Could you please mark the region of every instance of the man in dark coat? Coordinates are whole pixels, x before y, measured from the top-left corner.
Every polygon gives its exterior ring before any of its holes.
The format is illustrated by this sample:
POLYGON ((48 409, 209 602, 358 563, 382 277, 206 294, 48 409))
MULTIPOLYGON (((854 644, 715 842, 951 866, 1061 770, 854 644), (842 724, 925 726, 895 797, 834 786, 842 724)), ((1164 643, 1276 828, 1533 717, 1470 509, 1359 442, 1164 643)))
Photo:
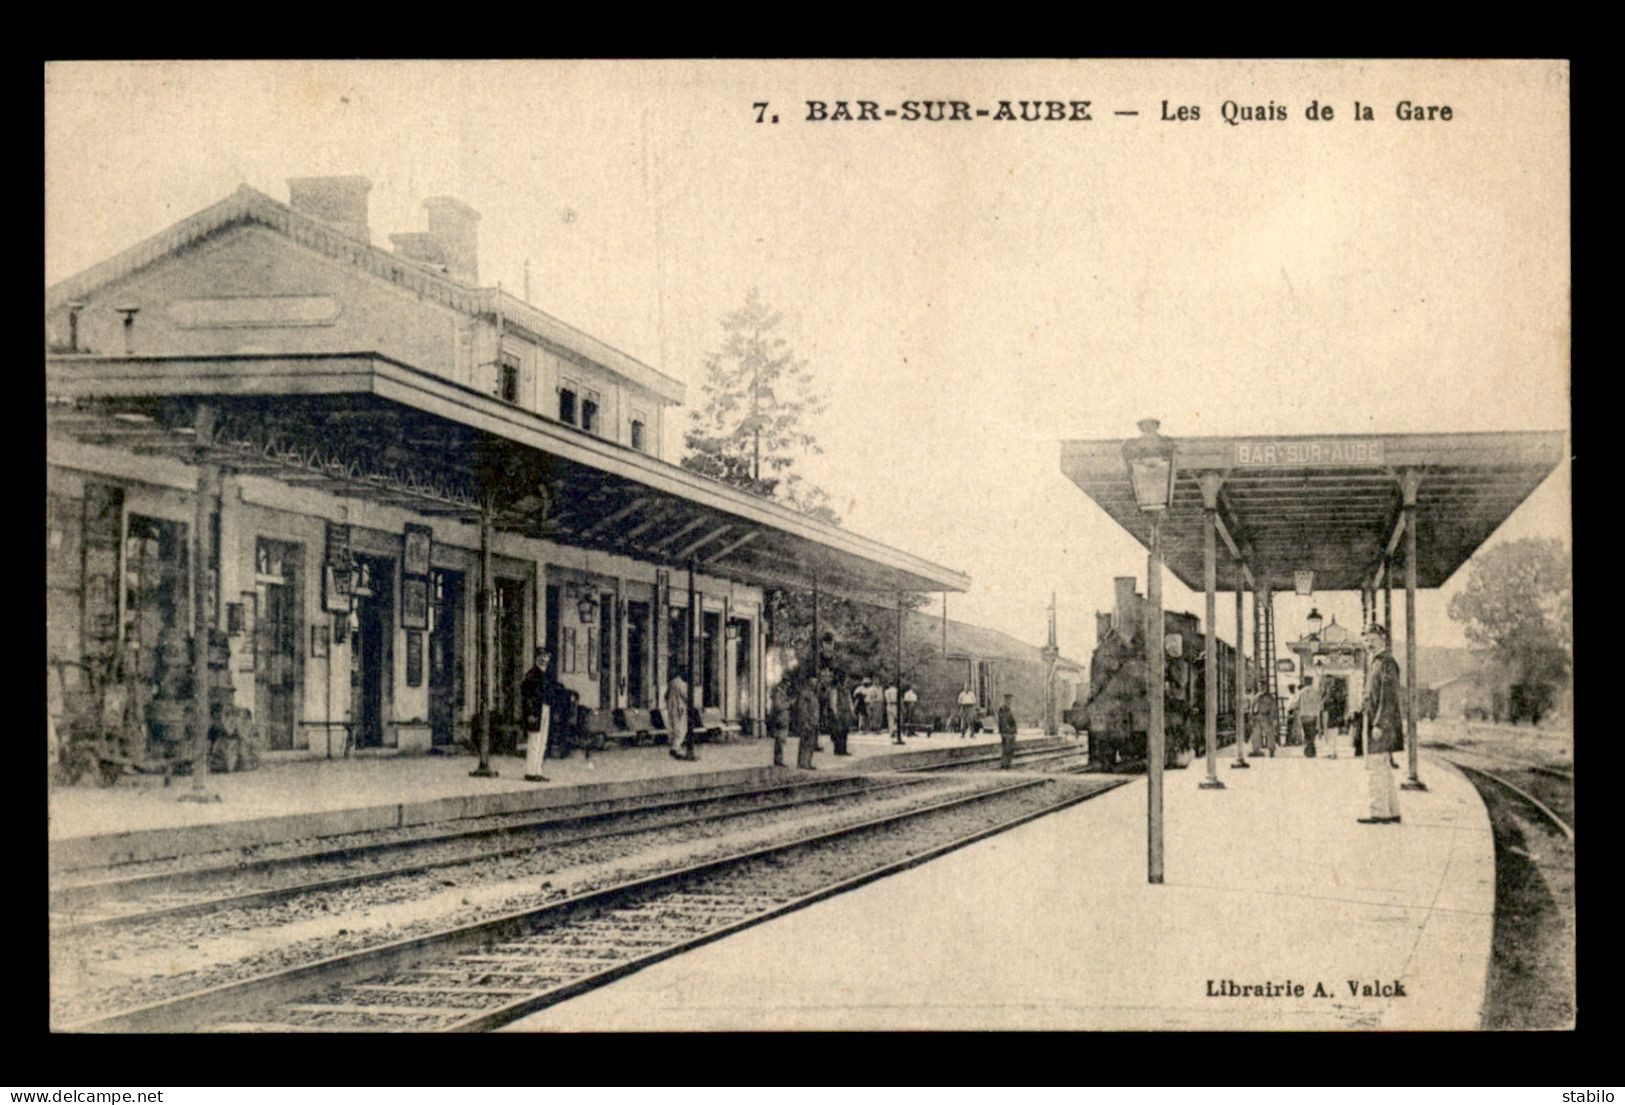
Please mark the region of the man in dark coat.
POLYGON ((1016 743, 1017 725, 1012 706, 1013 695, 1007 692, 997 715, 997 722, 1001 743, 1001 769, 1009 769, 1012 765, 1016 743))
POLYGON ((546 648, 538 647, 534 650, 533 664, 521 682, 522 723, 527 737, 527 769, 525 777, 528 781, 549 781, 540 772, 540 763, 552 739, 550 714, 556 716, 559 686, 550 674, 551 656, 546 648))
POLYGON ((826 680, 828 687, 825 695, 828 705, 828 716, 835 756, 848 756, 847 742, 853 723, 853 716, 850 698, 842 687, 840 679, 826 680))
POLYGON ((1366 644, 1371 656, 1364 697, 1364 712, 1370 723, 1369 743, 1365 756, 1369 785, 1370 805, 1369 816, 1357 819, 1366 824, 1397 823, 1401 820, 1389 754, 1397 744, 1402 731, 1399 666, 1389 650, 1388 634, 1380 624, 1374 624, 1366 631, 1366 644))

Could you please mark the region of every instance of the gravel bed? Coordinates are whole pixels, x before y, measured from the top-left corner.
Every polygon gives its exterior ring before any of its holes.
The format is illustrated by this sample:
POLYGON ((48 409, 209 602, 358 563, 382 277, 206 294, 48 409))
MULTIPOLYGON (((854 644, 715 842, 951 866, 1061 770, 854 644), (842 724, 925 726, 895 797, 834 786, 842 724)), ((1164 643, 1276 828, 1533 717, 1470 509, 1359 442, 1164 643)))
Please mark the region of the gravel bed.
MULTIPOLYGON (((266 872, 251 868, 214 874, 194 886, 134 888, 123 897, 99 897, 86 903, 68 902, 53 909, 50 918, 56 927, 130 915, 130 925, 145 925, 140 913, 272 889, 289 889, 325 879, 383 873, 410 864, 454 864, 480 860, 501 848, 550 848, 608 832, 637 832, 695 816, 741 816, 787 801, 831 801, 859 796, 872 790, 913 786, 926 780, 897 780, 887 783, 859 780, 834 780, 828 785, 734 795, 644 811, 632 811, 583 825, 573 821, 530 829, 529 822, 515 821, 503 826, 513 833, 417 842, 390 842, 387 848, 349 853, 334 851, 314 861, 292 861, 266 872)), ((427 872, 413 877, 433 877, 427 872)))
POLYGON ((1000 780, 920 780, 924 785, 887 790, 880 795, 842 794, 825 803, 607 839, 567 843, 515 857, 464 865, 427 876, 405 876, 301 897, 260 907, 155 921, 126 929, 60 935, 52 941, 52 1019, 61 1024, 444 928, 531 907, 607 885, 794 838, 818 827, 830 828, 1004 784, 1000 780), (410 923, 367 923, 367 910, 479 886, 540 878, 542 883, 499 899, 435 909, 410 923), (206 941, 234 934, 252 935, 254 942, 240 957, 188 970, 147 970, 132 978, 118 973, 132 958, 177 949, 196 950, 206 941), (323 918, 345 921, 345 926, 318 936, 263 948, 268 929, 323 918))
POLYGON ((585 906, 545 921, 535 934, 476 952, 447 956, 355 985, 340 986, 255 1018, 271 1024, 313 1029, 341 1027, 380 1030, 431 1030, 449 1027, 466 1015, 453 1011, 492 1009, 517 1000, 511 990, 539 991, 575 982, 654 951, 741 922, 834 885, 1051 806, 1064 798, 1109 789, 1110 781, 1056 781, 892 824, 863 829, 832 842, 811 843, 684 880, 681 884, 640 891, 617 902, 585 906), (412 1016, 406 1025, 401 1011, 435 1006, 444 1011, 432 1018, 412 1016), (494 955, 523 961, 483 966, 494 955))

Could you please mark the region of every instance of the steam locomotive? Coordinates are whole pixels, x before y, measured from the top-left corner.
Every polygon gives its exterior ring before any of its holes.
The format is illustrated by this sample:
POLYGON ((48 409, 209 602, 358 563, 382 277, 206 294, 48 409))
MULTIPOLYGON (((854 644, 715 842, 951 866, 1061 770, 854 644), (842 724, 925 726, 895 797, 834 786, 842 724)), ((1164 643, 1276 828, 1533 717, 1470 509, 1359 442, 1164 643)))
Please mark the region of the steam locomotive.
MULTIPOLYGON (((1145 636, 1146 599, 1136 592, 1134 577, 1116 578, 1116 609, 1110 614, 1097 613, 1096 648, 1091 658, 1088 692, 1063 716, 1078 732, 1088 731, 1091 760, 1106 768, 1145 762, 1149 724, 1149 667, 1145 636)), ((1187 613, 1163 610, 1163 636, 1165 681, 1164 728, 1165 765, 1170 768, 1186 767, 1196 756, 1205 755, 1205 703, 1206 685, 1205 640, 1198 617, 1187 613)), ((1219 744, 1234 740, 1236 709, 1235 696, 1236 650, 1221 639, 1217 644, 1219 744)))

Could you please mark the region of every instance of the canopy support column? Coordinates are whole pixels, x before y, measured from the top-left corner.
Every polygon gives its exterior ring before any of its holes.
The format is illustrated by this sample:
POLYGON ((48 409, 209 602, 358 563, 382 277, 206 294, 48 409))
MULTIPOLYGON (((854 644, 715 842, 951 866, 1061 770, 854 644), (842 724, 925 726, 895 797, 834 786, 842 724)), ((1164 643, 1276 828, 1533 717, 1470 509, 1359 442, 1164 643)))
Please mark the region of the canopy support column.
POLYGON ((896 677, 894 685, 897 699, 893 705, 895 744, 904 744, 901 716, 902 712, 903 680, 902 654, 903 644, 903 625, 904 613, 903 594, 900 590, 897 594, 896 666, 896 677))
POLYGON ((1405 472, 1403 478, 1406 560, 1405 600, 1407 683, 1406 705, 1408 737, 1407 741, 1408 777, 1400 786, 1407 790, 1427 790, 1418 776, 1419 735, 1418 730, 1419 696, 1417 656, 1418 652, 1416 618, 1417 561, 1416 506, 1420 474, 1413 469, 1405 472))
POLYGON ((1199 789, 1213 790, 1225 788, 1216 775, 1218 735, 1218 701, 1220 677, 1217 660, 1216 590, 1217 586, 1217 498, 1223 479, 1218 473, 1206 473, 1200 478, 1204 501, 1204 584, 1205 598, 1204 621, 1205 650, 1204 659, 1204 686, 1205 714, 1204 729, 1207 777, 1199 783, 1199 789))
MULTIPOLYGON (((491 549, 493 505, 488 497, 481 497, 479 518, 480 572, 477 602, 478 632, 478 698, 479 764, 469 775, 473 777, 497 777, 499 773, 490 766, 491 733, 495 643, 493 562, 491 549)), ((541 739, 546 740, 547 734, 541 734, 541 739)))
MULTIPOLYGON (((211 624, 208 609, 211 515, 218 506, 219 486, 219 467, 206 461, 206 449, 214 434, 215 410, 211 404, 200 403, 194 414, 194 440, 197 444, 198 468, 195 511, 191 539, 193 635, 192 708, 192 741, 194 753, 190 799, 203 800, 210 752, 211 691, 209 673, 211 624)), ((125 678, 132 679, 134 672, 125 672, 125 678)))
POLYGON ((1246 698, 1245 603, 1245 588, 1247 572, 1245 562, 1239 559, 1235 562, 1235 602, 1236 626, 1234 715, 1236 758, 1231 765, 1232 769, 1250 769, 1246 756, 1246 698))

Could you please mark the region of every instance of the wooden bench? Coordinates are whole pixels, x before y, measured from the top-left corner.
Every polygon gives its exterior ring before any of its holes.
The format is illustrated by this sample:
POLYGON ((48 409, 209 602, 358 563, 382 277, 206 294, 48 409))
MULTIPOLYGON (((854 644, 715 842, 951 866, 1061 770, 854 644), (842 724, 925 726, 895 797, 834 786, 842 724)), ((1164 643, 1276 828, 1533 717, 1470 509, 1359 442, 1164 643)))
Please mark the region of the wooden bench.
POLYGON ((669 739, 669 733, 663 719, 659 716, 658 711, 638 708, 628 708, 623 711, 623 729, 633 732, 638 744, 654 745, 669 739))
POLYGON ((697 731, 704 734, 706 739, 712 741, 730 741, 739 735, 741 730, 739 725, 725 721, 720 708, 712 707, 702 709, 697 731))
POLYGON ((580 730, 589 747, 598 748, 610 740, 626 744, 637 742, 639 734, 623 724, 622 719, 617 717, 619 710, 604 708, 600 709, 583 709, 580 730))

